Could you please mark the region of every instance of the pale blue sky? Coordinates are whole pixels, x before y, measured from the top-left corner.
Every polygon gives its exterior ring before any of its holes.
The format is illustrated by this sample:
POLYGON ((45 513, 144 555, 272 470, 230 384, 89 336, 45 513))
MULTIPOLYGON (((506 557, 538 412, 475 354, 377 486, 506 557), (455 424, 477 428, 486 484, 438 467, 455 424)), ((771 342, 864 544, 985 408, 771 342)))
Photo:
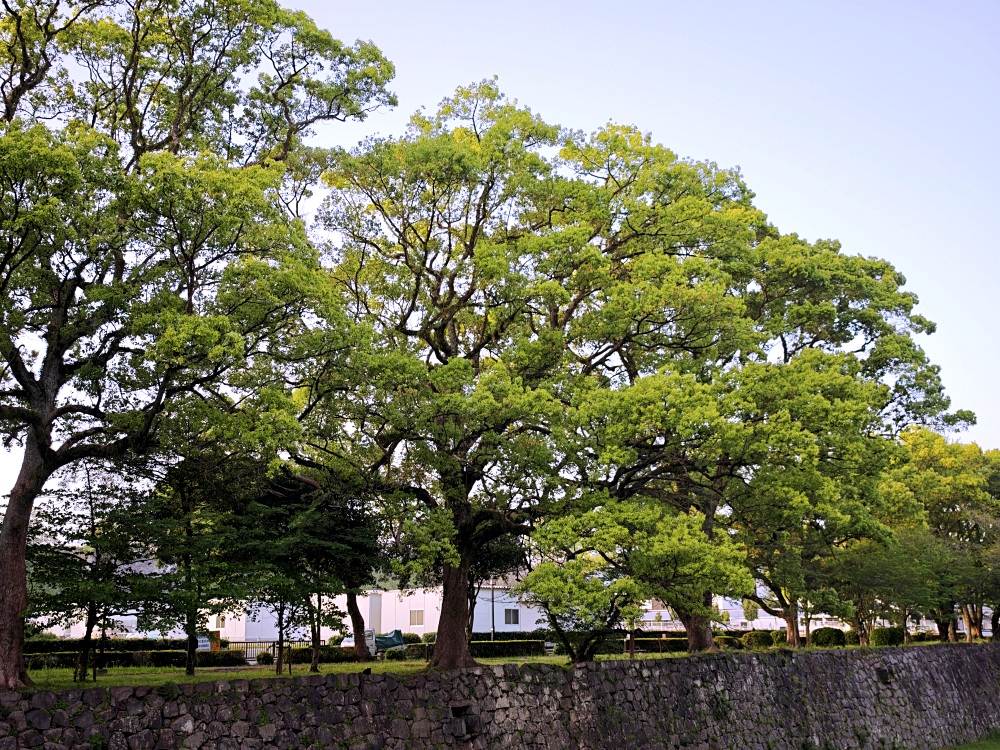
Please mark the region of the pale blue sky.
MULTIPOLYGON (((938 332, 922 343, 941 368, 955 406, 975 410, 980 424, 958 438, 1000 448, 1000 399, 993 394, 1000 339, 994 319, 1000 300, 1000 144, 1000 2, 830 2, 525 2, 486 3, 377 1, 346 3, 284 0, 303 9, 341 39, 372 39, 397 66, 398 109, 374 115, 364 124, 339 126, 324 132, 346 146, 370 133, 397 134, 417 107, 432 107, 457 86, 497 74, 503 90, 554 123, 589 131, 609 120, 637 125, 681 155, 741 167, 759 205, 782 231, 842 240, 846 252, 885 257, 902 270, 921 299, 920 312, 938 323, 938 332)), ((0 493, 13 481, 14 458, 0 455, 0 493)))
POLYGON ((922 301, 918 311, 938 323, 938 332, 922 342, 941 370, 955 406, 975 410, 980 424, 958 438, 1000 448, 1000 400, 993 393, 1000 337, 994 318, 998 309, 1000 266, 1000 2, 639 2, 505 2, 496 4, 392 0, 345 4, 300 0, 296 4, 342 39, 371 39, 396 63, 399 107, 356 126, 339 126, 329 134, 346 145, 371 132, 400 133, 409 115, 420 106, 431 108, 457 86, 497 74, 503 90, 554 123, 589 131, 609 120, 637 125, 680 155, 740 167, 760 206, 783 232, 796 232, 809 239, 837 238, 846 252, 883 257, 897 265, 922 301))

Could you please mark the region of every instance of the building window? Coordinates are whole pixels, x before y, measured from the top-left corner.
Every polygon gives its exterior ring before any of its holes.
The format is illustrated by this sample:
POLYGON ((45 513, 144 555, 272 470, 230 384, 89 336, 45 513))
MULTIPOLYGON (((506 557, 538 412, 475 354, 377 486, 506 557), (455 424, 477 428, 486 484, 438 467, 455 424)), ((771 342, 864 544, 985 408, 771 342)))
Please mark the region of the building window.
POLYGON ((226 623, 226 619, 224 615, 217 615, 215 619, 215 625, 216 629, 221 629, 225 628, 226 623))
POLYGON ((424 622, 423 618, 424 610, 409 610, 410 617, 409 622, 410 626, 423 626, 424 622))
POLYGON ((519 609, 505 609, 505 625, 519 625, 519 609))

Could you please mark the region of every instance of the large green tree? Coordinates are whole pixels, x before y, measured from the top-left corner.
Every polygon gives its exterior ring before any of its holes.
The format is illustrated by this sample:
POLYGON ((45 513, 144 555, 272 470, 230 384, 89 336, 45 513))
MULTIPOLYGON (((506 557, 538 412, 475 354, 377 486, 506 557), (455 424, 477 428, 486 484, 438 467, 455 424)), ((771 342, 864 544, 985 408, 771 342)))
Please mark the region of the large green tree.
POLYGON ((289 334, 298 323, 316 260, 301 226, 275 198, 303 182, 303 170, 287 170, 316 122, 363 117, 372 109, 394 101, 385 88, 394 70, 371 43, 343 45, 301 13, 286 11, 268 0, 109 2, 71 6, 58 0, 9 0, 0 24, 0 88, 5 106, 0 143, 0 419, 6 442, 23 448, 23 460, 0 531, 0 689, 22 686, 22 619, 27 607, 24 557, 28 520, 35 499, 53 472, 86 458, 114 458, 155 442, 159 426, 177 399, 228 400, 247 382, 237 379, 224 396, 218 385, 230 372, 255 377, 275 349, 264 343, 279 331, 289 334))
POLYGON ((498 537, 529 532, 532 523, 590 489, 568 462, 567 412, 580 390, 617 387, 674 359, 735 357, 752 326, 740 317, 741 302, 727 292, 727 277, 700 254, 705 245, 732 253, 753 239, 752 223, 759 217, 735 173, 681 160, 632 128, 610 126, 591 137, 562 132, 504 98, 490 81, 457 91, 433 116, 415 115, 405 137, 365 141, 355 152, 339 154, 327 176, 334 189, 325 217, 333 233, 334 279, 357 326, 366 331, 369 344, 352 352, 352 366, 336 374, 347 381, 317 383, 326 401, 312 415, 328 429, 315 431, 310 451, 339 457, 358 469, 401 520, 401 529, 425 551, 424 567, 442 570, 444 599, 433 666, 448 669, 472 664, 465 632, 470 571, 480 549, 498 537), (332 428, 332 413, 344 421, 332 428))

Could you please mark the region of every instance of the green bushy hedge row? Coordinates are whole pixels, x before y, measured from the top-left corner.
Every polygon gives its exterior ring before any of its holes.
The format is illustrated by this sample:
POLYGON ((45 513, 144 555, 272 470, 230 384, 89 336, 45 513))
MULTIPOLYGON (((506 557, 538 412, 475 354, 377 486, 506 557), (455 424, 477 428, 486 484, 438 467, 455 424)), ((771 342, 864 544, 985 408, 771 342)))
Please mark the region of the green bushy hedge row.
POLYGON ((809 634, 809 643, 820 648, 840 648, 847 645, 847 639, 844 635, 844 631, 839 628, 818 628, 809 634))
POLYGON ((764 649, 769 648, 774 645, 773 637, 770 631, 751 631, 743 636, 742 641, 745 648, 752 649, 764 649))
POLYGON ((904 631, 902 627, 897 626, 895 627, 873 627, 869 637, 869 645, 874 647, 893 646, 903 645, 904 639, 904 631))
POLYGON ((475 658, 528 657, 545 655, 545 642, 541 640, 511 640, 509 641, 475 641, 470 644, 471 655, 475 658))
MULTIPOLYGON (((319 663, 341 663, 355 661, 356 659, 353 648, 345 648, 338 646, 321 646, 319 650, 319 663)), ((312 659, 312 648, 308 647, 296 647, 291 649, 291 660, 292 664, 310 664, 312 659)), ((261 663, 259 656, 258 657, 258 663, 261 663)))
MULTIPOLYGON (((688 642, 687 638, 670 637, 666 638, 636 638, 635 645, 637 651, 640 650, 647 653, 679 653, 688 651, 688 642)), ((627 641, 625 645, 626 651, 628 646, 627 641)))
POLYGON ((832 627, 823 627, 817 629, 810 634, 810 642, 812 646, 821 647, 842 647, 846 646, 846 638, 844 632, 840 629, 832 627))
MULTIPOLYGON (((106 652, 100 656, 99 664, 104 667, 184 667, 186 663, 186 652, 182 650, 156 650, 152 651, 117 652, 106 652)), ((25 654, 25 662, 28 669, 39 669, 49 667, 75 667, 80 652, 75 651, 25 654)), ((203 667, 245 666, 247 662, 244 650, 223 650, 219 651, 201 651, 196 653, 196 666, 203 667)), ((91 650, 90 657, 91 666, 97 654, 91 650)))
MULTIPOLYGON (((126 652, 164 650, 184 650, 186 646, 186 639, 172 639, 110 638, 103 642, 105 651, 126 652)), ((83 639, 74 638, 70 639, 49 639, 30 641, 25 642, 25 652, 29 651, 33 654, 80 651, 83 645, 83 639)), ((91 640, 91 649, 97 649, 101 644, 100 640, 96 638, 91 640)))
MULTIPOLYGON (((470 651, 473 658, 519 658, 545 655, 545 642, 541 640, 498 640, 496 641, 471 641, 470 646, 470 651)), ((390 660, 429 660, 433 655, 434 643, 422 643, 420 644, 407 644, 404 649, 391 650, 386 653, 386 658, 390 660)))

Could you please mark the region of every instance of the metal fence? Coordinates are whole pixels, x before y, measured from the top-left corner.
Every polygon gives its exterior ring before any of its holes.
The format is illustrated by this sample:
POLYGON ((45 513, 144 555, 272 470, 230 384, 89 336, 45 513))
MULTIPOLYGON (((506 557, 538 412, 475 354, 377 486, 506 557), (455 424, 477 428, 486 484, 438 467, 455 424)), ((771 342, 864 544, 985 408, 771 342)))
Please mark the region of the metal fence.
MULTIPOLYGON (((233 650, 244 650, 247 659, 254 661, 260 653, 266 652, 275 657, 278 642, 274 640, 268 641, 229 641, 228 649, 233 650)), ((285 640, 284 644, 286 648, 303 647, 311 647, 312 643, 311 640, 285 640)), ((320 645, 325 645, 325 641, 320 640, 320 645)))

